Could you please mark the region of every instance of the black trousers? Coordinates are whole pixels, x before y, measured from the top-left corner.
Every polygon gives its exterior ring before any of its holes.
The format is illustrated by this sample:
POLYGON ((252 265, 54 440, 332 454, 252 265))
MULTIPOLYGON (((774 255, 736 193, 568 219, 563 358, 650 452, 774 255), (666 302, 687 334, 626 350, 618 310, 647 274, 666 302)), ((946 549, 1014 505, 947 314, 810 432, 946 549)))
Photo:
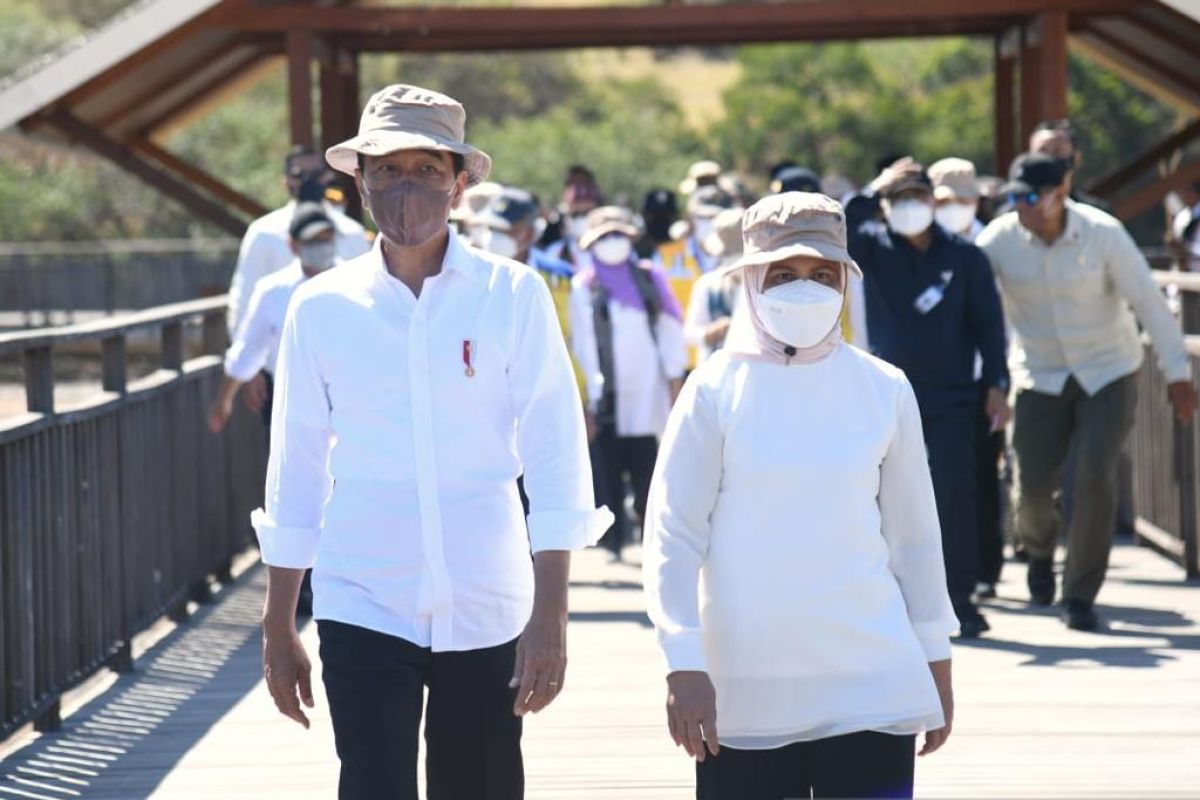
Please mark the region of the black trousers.
POLYGON ((718 756, 707 756, 705 762, 696 764, 697 800, 790 800, 797 798, 912 798, 915 763, 915 736, 863 732, 808 742, 802 742, 771 750, 740 750, 722 747, 718 756))
POLYGON ((936 503, 942 530, 942 542, 949 595, 960 621, 977 613, 971 600, 976 583, 979 547, 976 470, 977 466, 975 404, 968 403, 941 412, 931 417, 922 418, 936 503))
POLYGON ((1004 492, 1000 476, 999 461, 1005 447, 1005 435, 1003 431, 992 433, 990 429, 991 422, 986 413, 987 387, 981 387, 979 405, 977 409, 977 459, 976 478, 977 484, 978 568, 977 581, 993 585, 999 582, 1004 560, 1004 506, 1003 502, 1004 492))
POLYGON ((658 451, 658 442, 655 436, 626 437, 617 435, 613 427, 602 428, 591 445, 591 456, 595 494, 598 502, 608 506, 615 516, 615 522, 601 540, 600 544, 613 552, 619 552, 622 546, 632 542, 631 523, 625 510, 626 474, 633 494, 635 511, 639 521, 644 520, 650 487, 658 451))
POLYGON ((516 691, 508 688, 514 665, 516 642, 482 650, 436 653, 399 638, 350 625, 318 620, 323 675, 341 768, 338 800, 418 800, 418 737, 425 688, 429 689, 425 713, 427 800, 520 800, 525 795, 521 746, 522 721, 512 711, 516 691))

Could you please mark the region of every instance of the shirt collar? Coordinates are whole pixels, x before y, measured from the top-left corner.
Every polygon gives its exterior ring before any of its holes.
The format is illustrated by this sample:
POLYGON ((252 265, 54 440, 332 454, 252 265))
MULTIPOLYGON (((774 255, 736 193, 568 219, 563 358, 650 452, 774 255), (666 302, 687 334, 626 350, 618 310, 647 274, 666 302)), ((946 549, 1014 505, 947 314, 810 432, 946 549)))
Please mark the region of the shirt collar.
POLYGON ((1017 220, 1016 227, 1024 241, 1028 244, 1034 244, 1049 249, 1064 243, 1074 243, 1081 239, 1086 222, 1084 216, 1079 212, 1077 203, 1068 197, 1065 201, 1067 216, 1066 225, 1062 234, 1056 241, 1048 245, 1017 220))
MULTIPOLYGON (((478 259, 473 255, 453 228, 449 228, 448 242, 442 265, 442 274, 448 271, 458 273, 472 281, 483 282, 483 277, 478 259)), ((372 257, 375 261, 377 269, 387 277, 392 277, 388 271, 382 252, 383 239, 382 235, 377 235, 373 245, 372 257)))

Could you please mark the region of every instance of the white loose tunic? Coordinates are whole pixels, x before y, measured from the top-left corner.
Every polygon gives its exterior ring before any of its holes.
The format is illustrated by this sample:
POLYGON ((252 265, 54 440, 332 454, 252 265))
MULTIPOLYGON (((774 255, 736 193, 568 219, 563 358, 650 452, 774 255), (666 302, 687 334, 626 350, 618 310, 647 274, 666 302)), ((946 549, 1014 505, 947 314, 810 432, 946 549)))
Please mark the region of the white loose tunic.
POLYGON ((865 730, 910 734, 943 726, 943 714, 928 662, 950 658, 949 637, 958 625, 947 594, 938 521, 917 404, 911 387, 899 370, 845 344, 825 361, 788 366, 734 359, 722 350, 691 376, 668 421, 650 497, 643 569, 648 605, 669 670, 706 670, 715 684, 720 744, 758 750, 865 730))

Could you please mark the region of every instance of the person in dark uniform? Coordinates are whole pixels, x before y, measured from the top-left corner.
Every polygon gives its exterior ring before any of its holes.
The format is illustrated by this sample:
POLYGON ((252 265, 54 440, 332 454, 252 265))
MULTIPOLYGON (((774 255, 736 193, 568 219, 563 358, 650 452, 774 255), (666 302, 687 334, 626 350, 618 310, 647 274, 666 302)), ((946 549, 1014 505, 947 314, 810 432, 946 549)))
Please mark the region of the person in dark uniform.
POLYGON ((981 249, 935 224, 932 184, 924 168, 905 157, 888 168, 847 206, 851 254, 863 270, 866 312, 872 353, 904 370, 914 388, 920 408, 941 524, 949 594, 960 623, 960 637, 975 638, 990 628, 972 600, 978 568, 977 491, 974 478, 977 459, 977 413, 976 352, 982 356, 982 380, 987 388, 986 414, 990 431, 1008 424, 1008 380, 1003 312, 988 260, 981 249))

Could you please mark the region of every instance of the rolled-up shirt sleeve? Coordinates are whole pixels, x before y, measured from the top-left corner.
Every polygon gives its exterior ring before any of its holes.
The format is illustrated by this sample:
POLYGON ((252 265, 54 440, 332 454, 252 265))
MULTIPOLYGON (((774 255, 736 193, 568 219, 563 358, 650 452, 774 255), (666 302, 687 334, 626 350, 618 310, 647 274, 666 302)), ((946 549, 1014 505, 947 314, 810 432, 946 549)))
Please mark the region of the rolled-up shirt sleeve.
POLYGON ((1172 315, 1161 291, 1152 277, 1150 267, 1134 240, 1123 227, 1108 229, 1110 242, 1105 251, 1108 255, 1108 270, 1113 283, 1130 304, 1142 325, 1149 332, 1158 360, 1159 368, 1169 383, 1191 380, 1192 374, 1190 359, 1180 326, 1172 315))
POLYGON ((652 483, 646 516, 646 532, 643 550, 643 580, 648 611, 669 671, 707 671, 699 608, 699 576, 708 554, 711 531, 711 515, 716 503, 721 480, 723 439, 713 404, 694 377, 685 386, 669 418, 652 483))
POLYGON ((317 356, 311 349, 309 325, 305 324, 302 304, 293 303, 288 313, 281 339, 281 350, 275 375, 270 451, 265 490, 265 506, 252 514, 252 523, 259 539, 263 561, 272 567, 309 568, 315 564, 324 510, 332 485, 328 462, 332 441, 331 410, 327 388, 317 356))
POLYGON ((950 637, 959 626, 948 596, 939 522, 920 416, 915 396, 910 385, 906 381, 899 393, 896 430, 881 465, 879 497, 883 536, 889 549, 889 568, 898 582, 912 627, 930 662, 948 659, 951 655, 950 637))
POLYGON ((263 311, 265 292, 261 285, 255 289, 246 313, 239 326, 233 341, 226 353, 224 361, 224 370, 226 375, 242 383, 247 382, 266 366, 270 354, 272 341, 272 324, 263 311))
POLYGON ((517 418, 517 445, 524 472, 524 486, 530 502, 530 513, 527 520, 532 551, 575 550, 595 544, 612 523, 613 516, 606 507, 596 508, 583 415, 574 374, 549 291, 543 281, 534 275, 518 287, 518 317, 521 321, 508 373, 510 392, 517 418))

